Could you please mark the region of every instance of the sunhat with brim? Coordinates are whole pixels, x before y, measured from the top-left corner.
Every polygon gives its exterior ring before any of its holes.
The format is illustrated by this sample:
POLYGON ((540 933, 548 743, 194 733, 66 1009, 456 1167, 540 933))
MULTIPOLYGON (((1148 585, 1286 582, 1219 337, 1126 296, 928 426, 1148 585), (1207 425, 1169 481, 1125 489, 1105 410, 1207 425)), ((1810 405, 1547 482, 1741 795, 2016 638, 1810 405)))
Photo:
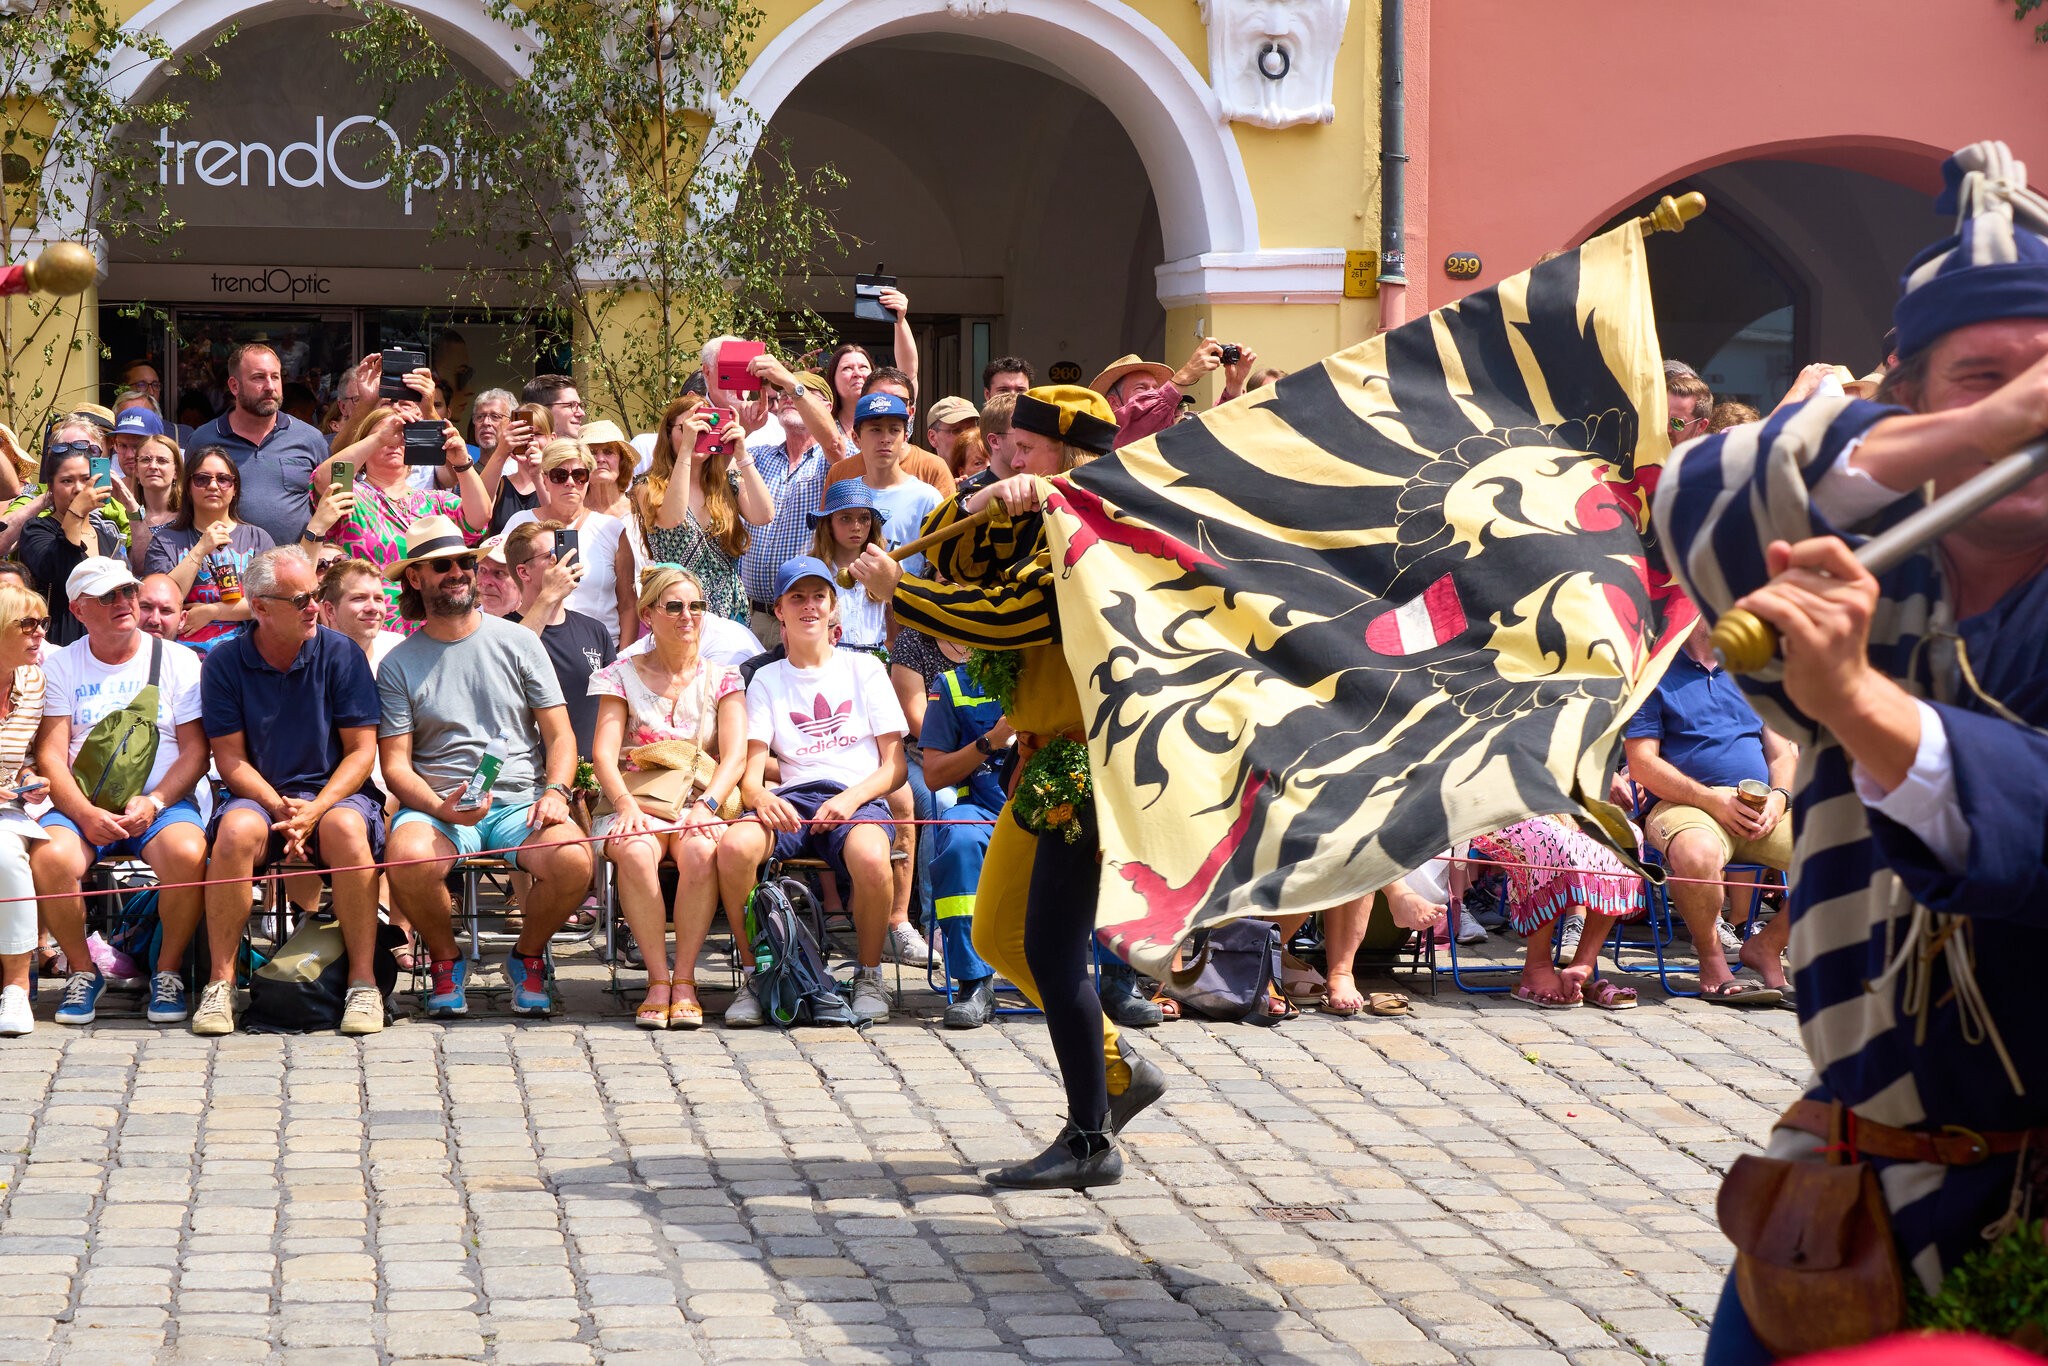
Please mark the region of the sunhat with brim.
POLYGON ((878 505, 871 491, 859 478, 849 478, 834 484, 828 488, 817 511, 807 514, 810 525, 814 528, 838 512, 848 510, 865 510, 877 513, 878 505))
POLYGON ((404 570, 411 564, 446 556, 477 555, 477 550, 466 542, 460 530, 452 520, 444 516, 432 515, 416 520, 407 530, 404 541, 405 551, 404 556, 384 569, 384 578, 394 582, 402 581, 404 570))
POLYGON ((1113 386, 1131 374, 1144 373, 1149 375, 1162 385, 1171 381, 1174 371, 1163 363, 1147 361, 1132 352, 1119 358, 1098 374, 1088 388, 1105 396, 1113 386))
POLYGON ((594 463, 582 440, 570 438, 554 438, 542 450, 541 469, 544 474, 562 465, 575 463, 587 468, 594 468, 594 463))
POLYGON ((594 448, 603 445, 630 445, 629 440, 617 424, 608 419, 601 419, 594 422, 586 422, 580 430, 579 438, 585 446, 594 448))
POLYGON ((947 396, 932 404, 927 414, 927 425, 932 426, 967 421, 979 422, 979 410, 965 399, 955 396, 947 396))

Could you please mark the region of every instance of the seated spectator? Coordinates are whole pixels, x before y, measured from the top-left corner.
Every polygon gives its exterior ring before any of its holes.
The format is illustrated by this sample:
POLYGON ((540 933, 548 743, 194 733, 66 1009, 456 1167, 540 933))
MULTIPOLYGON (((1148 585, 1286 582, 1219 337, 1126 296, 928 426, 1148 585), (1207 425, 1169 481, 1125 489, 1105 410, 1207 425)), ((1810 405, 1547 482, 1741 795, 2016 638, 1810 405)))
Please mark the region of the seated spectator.
POLYGON ((1696 373, 1670 374, 1667 366, 1667 426, 1670 444, 1674 447, 1708 432, 1714 403, 1711 389, 1696 373))
POLYGON ((623 521, 588 509, 584 501, 593 466, 580 441, 558 438, 547 443, 542 455, 542 502, 535 508, 517 514, 506 523, 506 536, 528 521, 549 520, 577 533, 578 559, 586 571, 568 600, 569 607, 601 622, 616 644, 623 622, 632 620, 632 550, 623 521))
POLYGON ((555 670, 579 753, 591 756, 599 706, 589 687, 592 676, 617 656, 610 635, 601 623, 564 605, 584 572, 573 551, 565 562, 556 552, 557 522, 525 522, 506 536, 502 550, 519 596, 504 620, 524 626, 539 637, 555 670))
POLYGON ((158 573, 144 578, 139 586, 137 604, 138 626, 144 633, 169 642, 177 642, 185 627, 185 609, 183 593, 176 581, 166 574, 158 573))
POLYGON ((933 452, 956 478, 961 474, 960 460, 955 453, 956 442, 963 433, 979 427, 979 411, 965 399, 949 396, 933 404, 927 414, 926 429, 932 444, 933 452))
POLYGON ((1256 364, 1256 353, 1242 349, 1239 361, 1226 367, 1223 361, 1223 344, 1215 338, 1204 338, 1178 372, 1169 369, 1164 363, 1145 361, 1133 354, 1121 357, 1096 376, 1090 388, 1108 399, 1118 421, 1117 448, 1159 433, 1179 420, 1182 398, 1202 377, 1221 367, 1226 377, 1216 403, 1230 402, 1243 393, 1246 377, 1256 364))
MULTIPOLYGON (((1322 911, 1325 968, 1316 1003, 1321 1012, 1344 1018, 1367 1012, 1377 1016, 1409 1015, 1409 1002, 1404 993, 1385 991, 1361 994, 1355 980, 1355 959, 1367 936, 1375 901, 1373 893, 1322 911)), ((1420 933, 1432 933, 1446 918, 1449 907, 1429 878, 1438 871, 1434 866, 1406 874, 1380 890, 1396 926, 1420 933)), ((1291 940, 1304 917, 1275 917, 1284 944, 1291 940)), ((1176 1002, 1170 1018, 1178 1014, 1176 1002)))
MULTIPOLYGON (((761 865, 772 848, 777 857, 821 857, 834 874, 851 882, 859 967, 853 980, 852 1011, 865 1022, 887 1019, 891 1008, 880 970, 891 900, 890 847, 894 832, 884 800, 907 777, 902 744, 907 725, 879 662, 864 654, 834 649, 831 640, 838 594, 829 568, 813 558, 800 557, 783 566, 775 601, 786 657, 760 666, 747 687, 748 762, 741 790, 743 803, 759 819, 730 826, 720 842, 716 864, 727 919, 738 925, 761 865), (771 791, 764 773, 770 756, 780 765, 780 783, 771 791)), ((728 1027, 749 1027, 762 1022, 761 1006, 751 987, 752 953, 742 945, 747 980, 725 1017, 728 1027)))
POLYGON ((149 547, 156 532, 175 520, 183 505, 184 462, 178 445, 168 434, 145 439, 133 459, 135 474, 129 493, 129 563, 138 576, 145 573, 149 547))
MULTIPOLYGON (((886 545, 889 549, 919 538, 926 518, 946 496, 938 488, 911 474, 902 463, 908 431, 908 409, 901 399, 887 392, 867 394, 860 402, 853 435, 860 444, 862 468, 857 478, 866 488, 881 517, 886 545)), ((921 554, 903 565, 903 573, 922 573, 925 559, 921 554)), ((827 497, 838 481, 828 475, 827 497)))
POLYGON ((490 850, 533 878, 522 900, 521 931, 505 966, 515 1015, 546 1015, 551 1004, 547 942, 582 901, 593 868, 579 828, 569 819, 568 798, 578 756, 552 665, 534 633, 477 611, 476 556, 453 521, 429 516, 410 527, 404 554, 386 573, 402 582, 401 612, 420 629, 391 652, 379 670, 381 767, 391 794, 401 805, 387 844, 389 880, 399 910, 416 929, 430 957, 432 984, 425 1004, 430 1017, 449 1018, 465 1015, 468 966, 454 937, 447 877, 457 859, 490 850), (478 805, 458 804, 490 752, 503 756, 495 782, 478 805))
MULTIPOLYGON (((18 528, 19 557, 40 585, 54 587, 67 584, 73 572, 88 559, 120 554, 120 530, 104 511, 112 497, 112 489, 94 484, 89 461, 106 453, 98 428, 84 421, 65 420, 52 429, 41 473, 42 492, 9 518, 10 531, 18 528)), ((85 627, 72 613, 68 593, 51 599, 50 645, 66 646, 84 637, 85 627)), ((11 547, 0 538, 0 553, 11 547)))
POLYGON ((1004 775, 1015 733, 998 704, 981 693, 963 664, 941 672, 925 697, 920 741, 924 782, 936 797, 942 793, 949 799, 937 804, 947 821, 970 823, 938 825, 932 828, 931 892, 947 972, 956 985, 953 998, 943 1015, 946 1027, 960 1029, 978 1027, 995 1018, 994 971, 974 950, 971 937, 974 896, 993 826, 1005 803, 1004 775))
MULTIPOLYGON (((711 662, 736 668, 769 653, 769 648, 744 625, 707 613, 700 625, 700 656, 711 662)), ((646 653, 654 647, 652 637, 643 632, 638 640, 619 651, 618 658, 635 657, 646 653)))
POLYGON ((376 684, 365 653, 341 633, 319 625, 317 585, 311 560, 298 546, 261 552, 250 563, 243 582, 255 613, 252 629, 218 645, 206 658, 201 685, 204 727, 229 797, 213 812, 205 905, 212 968, 190 1026, 195 1035, 225 1035, 235 1031, 235 972, 252 905, 252 879, 259 870, 290 856, 330 869, 334 909, 350 965, 340 1034, 361 1035, 382 1031, 386 1012, 372 964, 377 932, 377 871, 369 866, 381 856, 386 831, 382 795, 372 780, 380 707, 376 684))
POLYGON ((366 653, 373 675, 391 650, 406 637, 384 628, 388 602, 379 568, 366 561, 346 559, 322 571, 316 595, 322 624, 350 638, 366 653))
MULTIPOLYGON (((740 559, 740 579, 749 607, 748 626, 763 639, 780 640, 771 605, 775 578, 783 563, 801 553, 812 536, 810 514, 817 511, 831 460, 826 451, 837 449, 839 433, 830 416, 830 390, 821 377, 812 374, 792 375, 777 363, 772 371, 764 366, 763 381, 772 386, 771 411, 779 426, 783 440, 755 452, 756 465, 774 512, 767 524, 751 530, 747 547, 740 559)), ((685 407, 680 399, 664 413, 664 434, 685 407)), ((667 466, 672 471, 679 433, 668 438, 667 466)), ((663 439, 657 438, 655 465, 661 467, 663 439)))
POLYGON ((1724 890, 1719 884, 1729 863, 1758 864, 1784 872, 1792 856, 1789 785, 1797 767, 1797 748, 1762 724, 1733 678, 1719 666, 1706 621, 1699 622, 1651 696, 1623 730, 1630 774, 1653 801, 1642 818, 1645 835, 1671 871, 1669 898, 1691 934, 1698 955, 1701 993, 1710 1003, 1737 1006, 1771 1006, 1793 999, 1780 958, 1789 939, 1789 916, 1781 912, 1745 943, 1723 919, 1724 890), (1725 956, 1730 951, 1762 977, 1762 983, 1735 978, 1725 956), (1744 801, 1740 788, 1746 782, 1763 797, 1760 807, 1744 801))
POLYGON ((44 920, 74 969, 54 1017, 62 1024, 91 1024, 104 986, 86 944, 82 878, 94 863, 107 858, 141 858, 166 886, 157 896, 162 932, 145 1014, 152 1023, 182 1023, 188 1015, 182 963, 200 918, 201 898, 195 883, 204 875, 205 836, 193 789, 207 769, 209 753, 201 720, 200 658, 188 649, 143 635, 137 623, 138 583, 124 561, 94 555, 72 570, 64 590, 87 635, 45 658, 45 706, 36 743, 37 770, 49 783, 52 809, 40 818, 48 837, 29 856, 44 920), (126 760, 137 747, 123 738, 136 719, 126 708, 144 706, 154 689, 154 753, 146 773, 137 774, 113 761, 116 752, 126 760), (74 773, 73 766, 90 740, 95 753, 87 768, 74 773))
POLYGON ((0 582, 0 673, 8 682, 0 694, 0 1038, 31 1034, 35 1024, 30 1005, 32 958, 41 941, 28 850, 48 837, 25 809, 25 803, 41 799, 41 780, 29 763, 43 707, 45 680, 40 661, 50 612, 41 598, 17 582, 0 582))
MULTIPOLYGON (((739 567, 755 528, 770 524, 775 508, 753 451, 729 434, 714 443, 700 440, 718 409, 686 396, 669 405, 641 500, 648 553, 654 562, 673 563, 692 572, 703 586, 710 611, 723 618, 744 624, 749 609, 739 567)), ((638 629, 636 615, 623 606, 627 643, 638 629)))
POLYGON ((685 569, 656 564, 642 573, 639 602, 649 650, 609 664, 592 675, 587 689, 598 710, 596 745, 590 749, 601 795, 610 809, 593 823, 592 835, 609 836, 604 853, 616 866, 620 909, 649 972, 648 991, 634 1018, 641 1029, 698 1029, 704 1018, 693 974, 718 897, 716 854, 725 829, 718 812, 725 799, 738 789, 748 750, 745 699, 736 669, 701 657, 698 628, 710 618, 700 586, 685 569), (648 815, 635 800, 623 774, 634 771, 632 749, 671 740, 686 740, 717 761, 707 784, 673 821, 648 815), (659 867, 665 857, 673 862, 679 875, 674 912, 676 946, 673 960, 667 955, 659 867))
MULTIPOLYGON (((956 492, 956 482, 945 462, 932 453, 909 443, 909 427, 913 388, 909 377, 901 370, 885 367, 872 372, 864 383, 863 400, 879 393, 897 398, 902 410, 904 431, 896 461, 906 476, 934 487, 946 498, 956 492)), ((826 486, 866 476, 868 467, 860 442, 861 413, 857 404, 851 436, 855 452, 835 462, 828 473, 826 486)))
POLYGON ((1029 362, 1020 357, 1006 356, 992 359, 985 364, 983 371, 984 403, 1000 395, 1007 394, 1013 395, 1025 392, 1034 385, 1034 372, 1029 362))
POLYGON ((481 610, 488 616, 503 618, 519 610, 520 590, 505 557, 506 535, 493 535, 479 545, 478 580, 481 610))
POLYGON ((197 451, 188 467, 177 516, 153 534, 145 568, 150 575, 164 574, 177 584, 186 606, 182 640, 203 653, 251 618, 251 608, 241 581, 253 556, 273 547, 270 534, 262 528, 242 522, 238 468, 225 449, 207 446, 197 451))
POLYGON ((1614 854, 1557 816, 1539 816, 1471 840, 1472 856, 1506 866, 1509 887, 1508 912, 1511 928, 1526 939, 1524 968, 1512 998, 1543 1009, 1571 1008, 1583 1003, 1611 1011, 1635 1008, 1638 993, 1610 978, 1593 979, 1598 955, 1615 921, 1639 918, 1647 909, 1641 904, 1639 880, 1614 854), (1553 940, 1560 924, 1578 917, 1583 925, 1566 967, 1554 967, 1553 940))

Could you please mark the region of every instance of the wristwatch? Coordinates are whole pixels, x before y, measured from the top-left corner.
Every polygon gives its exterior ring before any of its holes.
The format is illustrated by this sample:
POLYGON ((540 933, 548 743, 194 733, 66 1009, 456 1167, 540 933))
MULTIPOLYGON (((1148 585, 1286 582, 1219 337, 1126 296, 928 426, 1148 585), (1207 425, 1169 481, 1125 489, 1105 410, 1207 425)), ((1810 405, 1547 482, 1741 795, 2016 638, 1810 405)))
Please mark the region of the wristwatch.
POLYGON ((1778 794, 1784 797, 1786 808, 1788 812, 1793 798, 1789 790, 1779 787, 1771 787, 1770 792, 1778 794))
POLYGON ((974 741, 974 747, 983 757, 993 757, 994 749, 989 743, 985 734, 974 741))
POLYGON ((566 783, 553 782, 545 785, 541 790, 542 795, 552 791, 559 791, 567 801, 571 796, 571 789, 566 783))
POLYGON ((166 808, 166 804, 161 798, 150 792, 141 793, 142 798, 152 804, 155 814, 160 816, 166 808))
POLYGON ((707 795, 700 798, 700 804, 711 814, 715 816, 719 814, 719 803, 707 795))
POLYGON ((459 466, 452 464, 446 464, 446 468, 452 473, 461 474, 459 473, 467 472, 475 467, 475 461, 471 460, 459 466))

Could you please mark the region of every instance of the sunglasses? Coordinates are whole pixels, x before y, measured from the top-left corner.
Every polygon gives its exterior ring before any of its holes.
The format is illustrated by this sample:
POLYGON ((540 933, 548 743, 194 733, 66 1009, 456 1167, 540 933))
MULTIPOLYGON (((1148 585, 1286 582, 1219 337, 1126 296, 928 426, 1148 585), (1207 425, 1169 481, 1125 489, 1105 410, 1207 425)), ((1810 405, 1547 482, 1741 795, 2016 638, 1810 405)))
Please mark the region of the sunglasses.
POLYGON ((425 562, 434 573, 445 574, 458 571, 467 572, 475 572, 479 559, 474 555, 435 557, 425 562))
POLYGON ((700 600, 692 601, 668 601, 660 604, 660 610, 673 617, 679 617, 685 614, 695 617, 701 617, 706 610, 706 603, 700 600))
POLYGON ((288 603, 297 611, 303 612, 315 599, 315 594, 311 592, 302 592, 295 594, 286 595, 280 594, 264 594, 258 596, 265 600, 288 603))
POLYGON ((559 467, 547 473, 548 482, 558 485, 566 485, 573 481, 579 484, 587 484, 591 476, 589 470, 580 466, 575 468, 559 467))
POLYGON ((79 454, 95 457, 105 454, 102 446, 88 441, 71 441, 54 443, 47 447, 47 456, 60 459, 70 455, 79 454))
POLYGON ((16 625, 25 633, 47 633, 49 622, 48 618, 34 617, 25 617, 17 619, 16 625))
POLYGON ((108 592, 92 596, 102 605, 111 607, 122 599, 134 599, 139 597, 139 586, 135 584, 126 584, 108 592))
POLYGON ((190 477, 191 484, 197 487, 225 486, 232 487, 238 483, 238 477, 232 474, 217 472, 195 472, 190 477))

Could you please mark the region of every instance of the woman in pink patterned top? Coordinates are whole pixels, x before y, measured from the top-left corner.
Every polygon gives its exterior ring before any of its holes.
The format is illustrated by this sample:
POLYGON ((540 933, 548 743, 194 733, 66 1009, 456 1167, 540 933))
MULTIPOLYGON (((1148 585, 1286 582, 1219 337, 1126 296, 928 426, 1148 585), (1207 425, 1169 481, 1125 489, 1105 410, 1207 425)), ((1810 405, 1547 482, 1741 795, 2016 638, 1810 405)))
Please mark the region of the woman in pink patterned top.
MULTIPOLYGON (((306 532, 307 542, 334 544, 382 569, 402 558, 406 531, 419 518, 439 514, 459 523, 469 544, 475 545, 489 522, 492 503, 457 428, 442 422, 444 466, 456 476, 457 491, 416 488, 411 482, 412 467, 405 464, 402 431, 406 416, 397 408, 382 405, 359 417, 340 452, 314 472, 316 506, 306 532), (355 471, 352 489, 336 483, 332 474, 343 461, 355 471)), ((398 584, 388 584, 390 629, 409 636, 421 623, 402 620, 397 609, 398 584)))
POLYGON ((604 850, 615 865, 620 908, 649 972, 648 994, 635 1016, 642 1029, 700 1028, 704 1016, 693 982, 696 962, 719 895, 715 855, 724 828, 716 809, 739 784, 747 751, 744 694, 736 669, 699 658, 705 595, 697 576, 673 564, 654 564, 641 572, 637 605, 642 629, 652 635, 652 649, 623 657, 592 674, 588 692, 600 699, 592 756, 600 793, 612 810, 593 824, 592 835, 609 837, 604 850), (670 739, 689 740, 716 757, 716 768, 704 792, 671 823, 642 811, 627 789, 621 771, 633 771, 625 751, 670 739), (680 874, 674 912, 676 950, 672 961, 665 951, 665 909, 660 893, 659 866, 666 855, 680 874))

